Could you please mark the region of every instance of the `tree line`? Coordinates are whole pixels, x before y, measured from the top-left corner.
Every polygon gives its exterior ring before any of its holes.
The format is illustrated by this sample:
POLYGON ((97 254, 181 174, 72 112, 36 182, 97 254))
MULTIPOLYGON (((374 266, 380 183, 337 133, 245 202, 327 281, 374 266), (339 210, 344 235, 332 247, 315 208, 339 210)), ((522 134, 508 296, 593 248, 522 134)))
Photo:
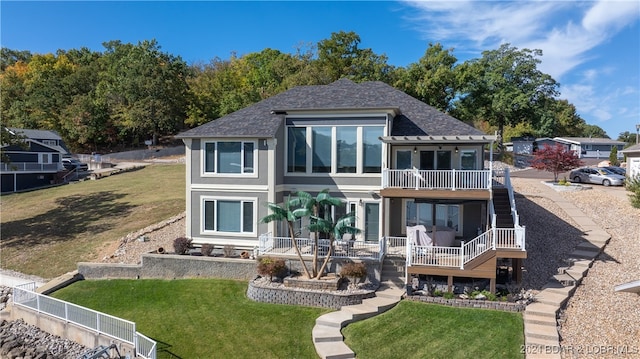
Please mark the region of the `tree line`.
POLYGON ((104 51, 92 51, 87 48, 59 50, 54 54, 40 54, 4 48, 0 49, 0 116, 3 130, 7 127, 56 130, 74 152, 105 151, 128 148, 208 122, 296 86, 327 84, 346 76, 354 81, 382 81, 488 133, 499 131, 503 140, 518 136, 552 137, 557 136, 608 137, 600 127, 587 124, 576 112, 574 105, 558 97, 559 84, 549 75, 538 70, 542 55, 541 50, 519 49, 506 43, 497 49, 484 51, 481 57, 460 63, 451 49, 445 49, 440 43, 430 44, 421 58, 405 67, 391 66, 386 56, 360 46, 361 38, 356 33, 340 31, 313 45, 299 46, 294 53, 284 53, 270 48, 240 56, 233 54, 227 59, 215 58, 206 63, 188 64, 180 57, 163 51, 156 40, 146 40, 134 44, 111 41, 104 43, 104 51))

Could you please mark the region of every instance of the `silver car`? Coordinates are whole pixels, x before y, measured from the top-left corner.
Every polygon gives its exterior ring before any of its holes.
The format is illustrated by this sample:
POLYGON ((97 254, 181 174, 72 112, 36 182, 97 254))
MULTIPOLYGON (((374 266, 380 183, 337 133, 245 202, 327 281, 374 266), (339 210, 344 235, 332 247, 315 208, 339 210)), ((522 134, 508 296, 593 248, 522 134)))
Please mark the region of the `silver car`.
POLYGON ((605 186, 609 186, 611 185, 618 186, 622 186, 624 183, 625 177, 614 173, 604 168, 590 167, 585 167, 577 169, 570 172, 570 178, 572 182, 582 183, 586 183, 601 184, 605 186))

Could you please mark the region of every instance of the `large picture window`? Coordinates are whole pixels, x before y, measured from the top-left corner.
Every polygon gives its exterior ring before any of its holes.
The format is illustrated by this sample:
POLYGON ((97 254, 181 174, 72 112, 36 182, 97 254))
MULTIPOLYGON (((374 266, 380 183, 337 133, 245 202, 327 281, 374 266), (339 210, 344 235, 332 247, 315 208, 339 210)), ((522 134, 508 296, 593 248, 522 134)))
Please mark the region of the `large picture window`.
POLYGON ((383 127, 363 127, 363 173, 381 173, 382 149, 382 143, 378 138, 383 135, 383 127))
POLYGON ((384 134, 384 126, 318 126, 296 127, 290 126, 287 130, 287 173, 381 173, 382 161, 382 144, 379 138, 384 134))
POLYGON ((230 233, 254 233, 254 215, 255 201, 251 200, 244 200, 210 199, 203 199, 203 219, 204 231, 210 231, 230 233))
POLYGON ((254 156, 255 142, 225 141, 219 141, 217 142, 205 142, 204 147, 204 156, 203 165, 205 173, 230 174, 254 174, 254 156))

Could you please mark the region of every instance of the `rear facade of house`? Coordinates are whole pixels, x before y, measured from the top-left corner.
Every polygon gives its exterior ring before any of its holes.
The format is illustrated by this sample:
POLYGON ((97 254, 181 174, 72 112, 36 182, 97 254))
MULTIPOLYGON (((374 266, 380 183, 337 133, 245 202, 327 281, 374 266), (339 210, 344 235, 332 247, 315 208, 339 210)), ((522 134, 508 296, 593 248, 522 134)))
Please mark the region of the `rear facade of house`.
MULTIPOLYGON (((502 257, 514 261, 519 274, 519 261, 526 256, 523 228, 519 224, 507 173, 493 172, 489 149, 495 138, 381 82, 354 83, 345 78, 328 85, 297 87, 181 134, 186 147, 187 236, 197 244, 232 245, 238 248, 266 248, 262 242, 289 236, 283 223, 259 223, 269 213, 265 203, 282 203, 299 190, 315 194, 327 188, 332 196, 343 199, 345 206, 331 214, 336 218, 347 212, 355 212, 362 233, 355 238, 356 243, 376 246, 380 259, 387 255, 406 257, 408 275, 435 275, 449 277, 468 277, 489 278, 495 285, 496 267, 502 257), (421 243, 411 241, 413 228, 424 228, 434 240, 427 248, 421 243)), ((303 239, 311 236, 300 220, 296 225, 296 236, 303 239)))

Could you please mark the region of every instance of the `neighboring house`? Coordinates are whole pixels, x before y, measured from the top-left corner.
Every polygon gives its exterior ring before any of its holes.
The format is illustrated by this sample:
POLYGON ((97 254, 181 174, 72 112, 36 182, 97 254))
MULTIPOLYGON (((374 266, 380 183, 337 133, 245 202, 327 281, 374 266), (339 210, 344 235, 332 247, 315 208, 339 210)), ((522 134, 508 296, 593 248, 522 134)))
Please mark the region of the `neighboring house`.
POLYGON ((539 138, 529 137, 511 137, 512 150, 513 154, 532 155, 536 150, 544 148, 546 146, 554 146, 559 143, 553 139, 546 137, 539 138))
MULTIPOLYGON (((453 277, 488 278, 494 290, 497 264, 500 260, 512 261, 515 279, 520 279, 521 258, 526 258, 524 230, 519 224, 508 176, 493 177, 492 162, 485 168, 484 153, 496 139, 408 95, 381 82, 354 83, 346 78, 327 85, 297 87, 178 135, 186 145, 187 235, 197 244, 230 245, 249 248, 257 246, 262 253, 282 252, 291 246, 284 223, 258 223, 268 212, 266 202, 282 204, 290 194, 301 190, 314 194, 328 187, 331 196, 344 199, 346 207, 332 214, 335 218, 347 211, 357 213, 357 227, 364 231, 353 242, 334 253, 336 257, 366 256, 381 260, 386 255, 400 255, 406 258, 409 275, 435 275, 447 277, 451 284, 453 277), (429 244, 406 239, 424 238, 425 234, 434 240, 429 244)), ((303 223, 296 223, 296 233, 305 255, 312 253, 304 248, 310 236, 303 223)))
POLYGON ((608 159, 611 151, 614 146, 617 147, 618 153, 618 159, 622 159, 622 155, 620 152, 626 144, 625 142, 618 141, 605 138, 591 138, 569 137, 555 137, 554 140, 560 143, 568 145, 570 150, 574 151, 578 156, 580 158, 608 159))
POLYGON ((627 161, 627 165, 626 169, 627 173, 627 178, 640 178, 640 145, 637 144, 620 151, 623 155, 626 155, 627 161))
POLYGON ((62 157, 70 153, 61 138, 58 134, 52 131, 9 128, 11 132, 23 137, 23 146, 17 145, 2 145, 2 151, 9 161, 1 163, 1 189, 2 193, 13 192, 49 185, 57 181, 58 173, 63 170, 62 157))

